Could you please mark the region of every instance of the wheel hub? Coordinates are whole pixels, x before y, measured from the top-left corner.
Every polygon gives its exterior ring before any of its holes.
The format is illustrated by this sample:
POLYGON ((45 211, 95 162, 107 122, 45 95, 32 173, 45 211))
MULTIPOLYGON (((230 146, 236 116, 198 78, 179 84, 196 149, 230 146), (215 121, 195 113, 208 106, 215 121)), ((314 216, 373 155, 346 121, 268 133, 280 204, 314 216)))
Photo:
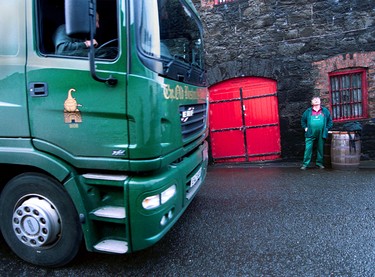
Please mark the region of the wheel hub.
POLYGON ((59 216, 57 211, 50 202, 45 199, 38 197, 29 198, 18 206, 13 215, 13 229, 18 239, 27 246, 36 247, 40 247, 45 246, 56 241, 61 230, 61 226, 59 216))

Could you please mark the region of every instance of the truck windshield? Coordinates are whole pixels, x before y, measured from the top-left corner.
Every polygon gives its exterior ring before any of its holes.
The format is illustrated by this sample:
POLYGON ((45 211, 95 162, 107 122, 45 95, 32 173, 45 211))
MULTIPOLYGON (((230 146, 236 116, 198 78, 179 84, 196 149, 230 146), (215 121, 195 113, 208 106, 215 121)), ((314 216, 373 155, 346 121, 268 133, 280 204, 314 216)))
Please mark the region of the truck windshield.
POLYGON ((184 0, 142 0, 138 2, 138 47, 142 61, 153 70, 169 78, 195 84, 201 84, 204 82, 203 57, 202 31, 201 24, 194 10, 184 0))

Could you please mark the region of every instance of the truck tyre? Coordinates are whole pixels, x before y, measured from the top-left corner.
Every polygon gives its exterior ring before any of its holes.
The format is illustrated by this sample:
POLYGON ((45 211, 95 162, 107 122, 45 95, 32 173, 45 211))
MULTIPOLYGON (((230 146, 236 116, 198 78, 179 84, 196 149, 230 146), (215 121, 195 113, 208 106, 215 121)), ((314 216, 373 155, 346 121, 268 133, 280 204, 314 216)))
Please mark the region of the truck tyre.
POLYGON ((0 220, 2 234, 9 247, 22 259, 33 264, 48 267, 56 267, 64 265, 71 261, 76 255, 80 248, 82 240, 82 231, 78 214, 70 197, 62 185, 50 177, 42 174, 34 173, 25 173, 16 177, 9 181, 2 192, 0 199, 0 220))

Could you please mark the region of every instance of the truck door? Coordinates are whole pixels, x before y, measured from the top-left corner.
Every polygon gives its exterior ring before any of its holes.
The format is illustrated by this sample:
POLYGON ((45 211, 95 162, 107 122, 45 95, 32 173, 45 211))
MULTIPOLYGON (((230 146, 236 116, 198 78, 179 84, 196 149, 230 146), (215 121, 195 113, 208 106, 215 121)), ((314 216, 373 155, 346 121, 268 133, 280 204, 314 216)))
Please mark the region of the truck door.
POLYGON ((95 38, 98 43, 98 57, 96 61, 96 70, 98 75, 111 75, 118 80, 117 85, 111 86, 96 81, 90 76, 88 53, 86 48, 79 49, 75 45, 75 50, 69 53, 69 47, 65 47, 63 51, 57 50, 54 44, 57 40, 62 40, 62 34, 57 34, 59 28, 64 30, 64 1, 36 0, 34 7, 27 0, 29 15, 34 14, 35 18, 29 18, 28 25, 28 47, 27 76, 29 113, 31 133, 36 148, 64 158, 75 165, 80 162, 85 165, 84 158, 126 158, 128 140, 126 114, 125 74, 126 62, 125 55, 118 51, 122 44, 118 18, 120 12, 117 7, 117 0, 107 0, 97 1, 97 6, 99 13, 99 23, 95 38))

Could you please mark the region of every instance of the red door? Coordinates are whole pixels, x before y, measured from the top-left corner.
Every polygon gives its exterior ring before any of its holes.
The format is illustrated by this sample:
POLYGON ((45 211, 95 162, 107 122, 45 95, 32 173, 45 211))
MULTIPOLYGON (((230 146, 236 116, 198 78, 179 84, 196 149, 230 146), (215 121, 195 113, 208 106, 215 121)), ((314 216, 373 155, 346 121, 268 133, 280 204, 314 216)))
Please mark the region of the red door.
POLYGON ((276 81, 267 78, 251 77, 245 77, 225 81, 210 87, 210 130, 212 155, 215 162, 242 162, 273 160, 281 158, 279 119, 278 112, 277 85, 276 81))

